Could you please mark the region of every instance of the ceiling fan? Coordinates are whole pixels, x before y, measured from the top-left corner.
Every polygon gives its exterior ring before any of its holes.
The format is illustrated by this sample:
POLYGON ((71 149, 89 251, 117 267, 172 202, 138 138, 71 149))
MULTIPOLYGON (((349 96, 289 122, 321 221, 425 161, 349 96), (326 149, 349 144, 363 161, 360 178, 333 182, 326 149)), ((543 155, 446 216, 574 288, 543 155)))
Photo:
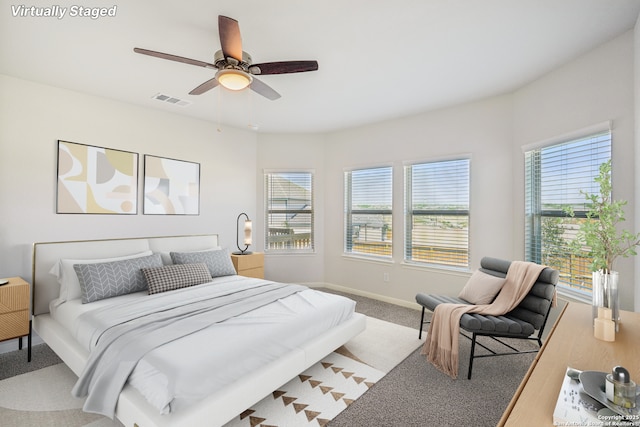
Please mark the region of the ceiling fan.
POLYGON ((242 50, 242 43, 238 21, 225 16, 218 15, 218 23, 220 40, 222 49, 215 53, 213 63, 196 60, 170 54, 134 47, 134 52, 160 58, 217 70, 215 77, 203 83, 188 93, 192 95, 199 95, 220 85, 232 90, 241 90, 247 87, 270 100, 278 99, 281 95, 269 86, 253 76, 262 75, 295 73, 318 70, 318 61, 288 61, 253 64, 251 56, 242 50))

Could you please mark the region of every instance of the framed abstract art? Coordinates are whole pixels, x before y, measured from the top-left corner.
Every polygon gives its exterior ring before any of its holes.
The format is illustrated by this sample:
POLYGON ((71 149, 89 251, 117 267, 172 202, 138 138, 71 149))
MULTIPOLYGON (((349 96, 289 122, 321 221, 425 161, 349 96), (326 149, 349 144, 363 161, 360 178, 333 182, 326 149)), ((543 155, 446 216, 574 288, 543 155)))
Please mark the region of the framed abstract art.
POLYGON ((56 212, 60 214, 80 213, 85 214, 126 214, 133 215, 137 214, 137 208, 138 154, 130 152, 99 147, 58 140, 57 188, 56 207, 56 212))
POLYGON ((199 215, 200 164, 191 162, 148 155, 144 155, 144 202, 143 213, 150 215, 199 215))

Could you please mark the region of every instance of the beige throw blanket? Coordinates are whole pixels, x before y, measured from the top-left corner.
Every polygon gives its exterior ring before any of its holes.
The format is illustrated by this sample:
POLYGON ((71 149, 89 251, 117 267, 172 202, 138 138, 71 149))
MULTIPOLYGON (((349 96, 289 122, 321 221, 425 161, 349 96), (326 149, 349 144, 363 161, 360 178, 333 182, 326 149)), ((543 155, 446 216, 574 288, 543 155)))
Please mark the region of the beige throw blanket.
POLYGON ((438 369, 455 379, 458 374, 458 360, 459 352, 458 345, 460 325, 460 319, 464 313, 473 313, 496 316, 506 314, 515 308, 529 292, 541 272, 546 267, 531 262, 513 261, 507 273, 505 282, 500 292, 491 304, 483 305, 449 304, 439 304, 434 311, 427 336, 421 354, 427 355, 428 360, 438 369))

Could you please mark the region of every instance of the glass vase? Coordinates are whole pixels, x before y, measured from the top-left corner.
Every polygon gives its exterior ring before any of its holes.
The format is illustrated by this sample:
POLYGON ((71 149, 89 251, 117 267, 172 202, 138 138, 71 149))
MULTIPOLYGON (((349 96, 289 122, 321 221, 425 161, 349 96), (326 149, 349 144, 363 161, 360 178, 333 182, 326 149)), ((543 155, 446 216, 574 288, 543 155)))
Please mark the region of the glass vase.
POLYGON ((593 319, 599 317, 599 309, 606 308, 611 310, 611 320, 614 320, 616 333, 619 331, 619 321, 620 317, 619 310, 619 304, 618 283, 619 277, 618 272, 614 271, 606 273, 601 270, 592 273, 592 307, 593 319))

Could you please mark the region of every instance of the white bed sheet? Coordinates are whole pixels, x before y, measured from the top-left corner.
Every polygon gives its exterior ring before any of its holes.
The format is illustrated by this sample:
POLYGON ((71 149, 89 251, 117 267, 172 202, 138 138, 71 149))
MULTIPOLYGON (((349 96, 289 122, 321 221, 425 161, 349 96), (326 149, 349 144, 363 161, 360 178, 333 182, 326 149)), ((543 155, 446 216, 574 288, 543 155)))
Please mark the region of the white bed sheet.
MULTIPOLYGON (((148 353, 138 364, 129 379, 129 384, 135 388, 155 407, 162 413, 172 412, 184 408, 268 363, 275 360, 325 331, 352 317, 356 303, 350 299, 309 289, 247 313, 217 324, 198 333, 167 344, 148 353), (177 361, 188 369, 172 384, 162 372, 162 366, 177 361)), ((51 316, 70 331, 88 351, 91 346, 90 332, 76 321, 80 314, 109 305, 146 297, 146 293, 142 292, 99 301, 89 304, 83 304, 77 299, 56 306, 54 301, 51 305, 51 316)), ((214 279, 216 286, 233 288, 242 285, 242 281, 256 281, 242 276, 228 276, 214 279)))

